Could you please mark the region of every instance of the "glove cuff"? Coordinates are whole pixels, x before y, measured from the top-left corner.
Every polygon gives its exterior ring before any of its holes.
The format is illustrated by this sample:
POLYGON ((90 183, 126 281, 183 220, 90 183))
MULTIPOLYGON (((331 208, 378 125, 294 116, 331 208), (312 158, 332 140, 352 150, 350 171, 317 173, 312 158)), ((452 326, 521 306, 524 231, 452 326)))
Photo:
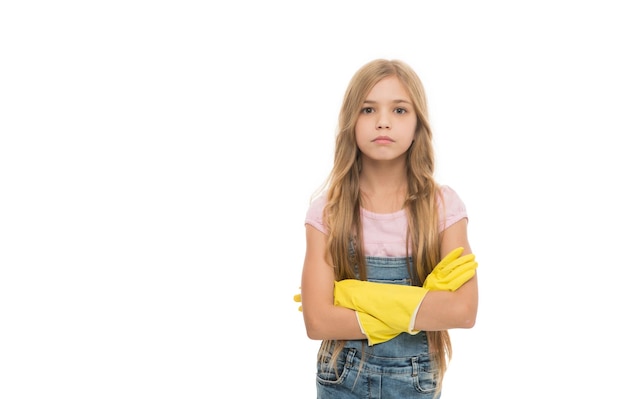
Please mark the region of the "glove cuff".
POLYGON ((407 329, 407 332, 412 335, 415 335, 421 331, 419 330, 414 330, 415 320, 416 318, 422 302, 421 300, 417 305, 409 321, 409 325, 407 329))

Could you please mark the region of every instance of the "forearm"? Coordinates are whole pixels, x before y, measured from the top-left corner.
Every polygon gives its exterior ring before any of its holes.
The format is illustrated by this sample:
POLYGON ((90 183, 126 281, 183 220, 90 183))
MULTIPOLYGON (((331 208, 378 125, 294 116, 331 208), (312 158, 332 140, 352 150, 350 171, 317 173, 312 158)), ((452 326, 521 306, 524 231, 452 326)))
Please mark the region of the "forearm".
POLYGON ((354 310, 332 305, 313 308, 308 308, 303 303, 303 312, 306 331, 309 338, 315 340, 343 340, 366 339, 366 337, 362 332, 360 327, 354 310))
POLYGON ((333 268, 326 257, 326 236, 322 233, 309 225, 306 226, 307 237, 307 250, 305 256, 301 285, 302 308, 306 330, 309 338, 316 340, 333 340, 366 339, 365 335, 361 331, 355 311, 344 307, 334 306, 333 295, 335 277, 333 268))
POLYGON ((476 320, 478 304, 478 297, 477 278, 475 276, 455 292, 445 291, 436 291, 432 290, 427 293, 420 306, 415 319, 414 328, 417 330, 434 331, 458 328, 472 328, 476 320))

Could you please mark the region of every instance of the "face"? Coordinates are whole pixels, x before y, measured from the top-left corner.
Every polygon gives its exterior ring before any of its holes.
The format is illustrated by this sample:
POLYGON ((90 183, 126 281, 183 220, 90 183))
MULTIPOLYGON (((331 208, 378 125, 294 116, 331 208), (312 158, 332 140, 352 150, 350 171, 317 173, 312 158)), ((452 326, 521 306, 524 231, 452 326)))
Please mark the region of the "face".
POLYGON ((363 104, 355 127, 357 144, 362 153, 363 159, 370 159, 376 161, 391 161, 402 157, 412 144, 417 125, 417 116, 406 89, 397 77, 392 76, 383 79, 374 86, 367 96, 363 104))

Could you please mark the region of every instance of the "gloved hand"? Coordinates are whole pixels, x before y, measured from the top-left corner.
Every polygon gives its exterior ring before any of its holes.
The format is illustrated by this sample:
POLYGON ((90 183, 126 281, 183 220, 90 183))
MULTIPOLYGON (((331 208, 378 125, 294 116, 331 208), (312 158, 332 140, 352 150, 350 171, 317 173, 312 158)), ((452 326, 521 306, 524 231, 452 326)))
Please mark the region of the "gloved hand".
MULTIPOLYGON (((345 279, 334 283, 334 305, 346 307, 371 316, 390 327, 391 331, 398 332, 406 332, 415 335, 418 331, 413 330, 413 323, 419 307, 428 290, 422 287, 365 281, 354 279, 345 279)), ((365 329, 364 333, 370 342, 378 341, 374 335, 366 329, 368 324, 361 321, 359 313, 357 313, 361 327, 365 329)))
POLYGON ((374 325, 370 331, 366 329, 371 323, 361 321, 362 314, 367 314, 390 328, 392 332, 405 332, 416 335, 419 331, 413 329, 414 320, 423 299, 429 290, 443 290, 454 291, 474 276, 477 266, 473 253, 459 258, 464 248, 457 248, 443 258, 428 276, 423 287, 370 282, 352 279, 348 279, 335 282, 334 304, 356 310, 362 328, 370 344, 384 342, 387 335, 378 335, 377 331, 381 327, 374 325))
POLYGON ((460 247, 453 250, 444 257, 426 278, 422 287, 431 290, 440 290, 455 291, 475 275, 477 265, 474 254, 470 254, 460 257, 464 249, 460 247))
MULTIPOLYGON (((301 295, 300 293, 295 295, 294 296, 293 298, 295 302, 300 303, 302 302, 301 295)), ((301 304, 298 308, 299 311, 302 312, 302 307, 301 304)))
POLYGON ((360 326, 362 333, 367 336, 369 347, 392 339, 399 335, 402 332, 392 328, 372 315, 357 310, 356 313, 358 322, 360 326))

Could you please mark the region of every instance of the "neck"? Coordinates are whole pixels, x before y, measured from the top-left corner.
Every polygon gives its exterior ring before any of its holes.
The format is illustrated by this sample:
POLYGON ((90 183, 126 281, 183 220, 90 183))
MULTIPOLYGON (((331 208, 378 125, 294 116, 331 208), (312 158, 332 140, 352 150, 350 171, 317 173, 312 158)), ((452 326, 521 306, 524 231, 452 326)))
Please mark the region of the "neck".
POLYGON ((392 167, 385 165, 385 167, 370 167, 373 165, 363 165, 360 175, 359 180, 362 202, 362 206, 366 209, 378 213, 390 213, 395 212, 403 208, 406 197, 407 189, 406 170, 404 165, 392 167))
POLYGON ((388 192, 394 192, 400 189, 406 190, 407 182, 405 162, 363 162, 359 178, 361 190, 373 193, 379 192, 383 193, 388 192))

